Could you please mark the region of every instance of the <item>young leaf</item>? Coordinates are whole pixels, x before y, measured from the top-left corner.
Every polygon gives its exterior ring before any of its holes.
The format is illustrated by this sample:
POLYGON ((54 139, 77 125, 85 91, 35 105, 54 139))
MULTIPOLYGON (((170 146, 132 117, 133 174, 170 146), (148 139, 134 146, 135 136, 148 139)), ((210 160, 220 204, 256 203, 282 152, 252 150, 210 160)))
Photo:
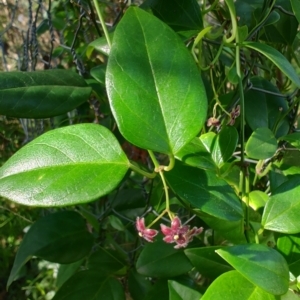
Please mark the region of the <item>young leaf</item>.
POLYGON ((221 220, 227 220, 232 222, 241 220, 243 217, 243 212, 241 204, 231 187, 222 179, 216 176, 215 172, 207 171, 185 165, 180 162, 176 162, 175 167, 169 172, 164 173, 168 183, 168 184, 173 191, 177 195, 205 213, 221 220))
POLYGON ((85 220, 77 213, 73 211, 64 211, 52 214, 51 214, 35 222, 26 234, 19 248, 8 280, 7 287, 15 280, 21 267, 33 256, 37 256, 49 261, 65 264, 68 264, 79 260, 89 253, 93 244, 93 237, 87 230, 85 220))
POLYGON ((125 294, 123 288, 121 284, 117 279, 109 277, 105 277, 97 271, 93 270, 85 270, 77 273, 68 280, 57 292, 52 300, 63 300, 67 299, 78 300, 86 299, 101 300, 125 300, 125 294))
POLYGON ((190 271, 193 267, 185 255, 183 251, 175 249, 173 245, 167 244, 163 241, 157 241, 154 243, 148 243, 143 250, 138 258, 136 265, 136 268, 139 273, 146 276, 155 277, 172 277, 180 275, 190 271))
POLYGON ((260 53, 265 56, 275 64, 297 87, 300 87, 300 80, 297 74, 292 66, 286 58, 278 51, 272 47, 262 43, 248 41, 243 43, 244 46, 248 48, 252 49, 260 53))
POLYGON ((201 298, 201 296, 200 292, 197 291, 174 280, 170 280, 168 281, 169 293, 169 300, 197 300, 201 298))
POLYGON ((198 70, 192 56, 176 34, 165 24, 152 15, 138 8, 131 7, 126 12, 115 31, 113 43, 108 62, 106 79, 107 91, 113 114, 115 118, 120 131, 127 140, 140 147, 167 154, 175 154, 198 134, 205 120, 207 105, 205 90, 198 70))
MULTIPOLYGON (((210 299, 219 300, 273 300, 278 300, 278 298, 273 295, 266 292, 257 286, 253 284, 240 274, 236 271, 231 271, 222 275, 215 280, 209 287, 201 299, 202 300, 212 300, 210 299)), ((267 277, 265 280, 269 280, 267 277)))
POLYGON ((69 70, 48 70, 46 71, 24 72, 0 72, 0 111, 2 115, 20 118, 36 118, 41 119, 63 114, 72 110, 87 100, 91 92, 91 88, 88 87, 84 79, 77 74, 69 70))
POLYGON ((277 142, 275 137, 271 130, 267 128, 263 127, 261 128, 257 128, 252 134, 248 140, 246 144, 245 150, 247 155, 248 156, 255 159, 266 159, 272 157, 275 153, 277 149, 277 142))
POLYGON ((262 224, 265 229, 279 232, 292 234, 300 232, 300 223, 298 211, 300 208, 300 175, 295 175, 290 179, 279 186, 274 192, 267 203, 262 217, 262 224))
POLYGON ((118 185, 128 170, 129 163, 125 154, 122 150, 116 139, 109 130, 104 127, 94 124, 81 124, 57 129, 46 133, 26 145, 8 160, 0 170, 0 195, 18 203, 31 206, 64 206, 88 202, 96 199, 108 193, 118 185))
POLYGON ((271 294, 276 295, 282 295, 288 291, 289 281, 289 270, 285 259, 274 249, 258 244, 247 244, 245 245, 239 245, 220 249, 216 251, 219 255, 237 270, 242 275, 252 283, 271 294))

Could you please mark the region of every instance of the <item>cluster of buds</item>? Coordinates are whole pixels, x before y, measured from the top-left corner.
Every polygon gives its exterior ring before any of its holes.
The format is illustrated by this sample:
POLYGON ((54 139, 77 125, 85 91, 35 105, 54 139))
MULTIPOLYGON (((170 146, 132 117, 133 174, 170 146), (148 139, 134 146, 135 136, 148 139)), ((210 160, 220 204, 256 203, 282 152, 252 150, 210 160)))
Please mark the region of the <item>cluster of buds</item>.
MULTIPOLYGON (((193 227, 191 230, 189 225, 182 225, 181 220, 177 216, 173 218, 171 223, 171 227, 161 224, 160 223, 161 231, 164 236, 163 240, 167 243, 176 243, 174 248, 178 249, 180 248, 184 248, 192 241, 194 237, 200 234, 203 230, 202 226, 201 228, 193 227)), ((153 242, 154 237, 158 234, 158 230, 146 228, 144 218, 137 217, 136 226, 139 236, 143 238, 149 242, 153 242)))

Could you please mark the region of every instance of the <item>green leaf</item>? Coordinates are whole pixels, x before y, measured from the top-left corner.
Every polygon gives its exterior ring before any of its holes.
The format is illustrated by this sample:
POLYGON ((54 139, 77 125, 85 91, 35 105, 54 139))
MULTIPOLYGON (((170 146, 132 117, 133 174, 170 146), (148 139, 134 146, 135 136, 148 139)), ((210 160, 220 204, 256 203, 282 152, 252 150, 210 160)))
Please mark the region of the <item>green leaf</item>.
POLYGON ((279 232, 292 234, 300 232, 300 221, 299 217, 300 201, 300 176, 295 175, 290 179, 279 186, 274 192, 267 203, 262 217, 262 224, 265 229, 271 230, 279 232))
POLYGON ((211 157, 210 153, 199 138, 194 138, 193 140, 186 145, 176 154, 176 158, 189 165, 200 168, 200 169, 209 170, 215 170, 216 166, 214 162, 211 157))
MULTIPOLYGON (((257 286, 253 284, 240 274, 236 271, 231 271, 222 275, 215 280, 209 287, 201 299, 202 300, 242 300, 280 300, 277 297, 266 292, 257 286)), ((263 280, 269 280, 267 277, 263 280)))
POLYGON ((282 295, 288 291, 289 283, 289 270, 285 259, 274 249, 258 244, 248 244, 244 245, 239 245, 220 249, 216 251, 219 255, 235 268, 238 272, 255 285, 273 295, 282 295))
POLYGON ((167 280, 163 279, 158 279, 147 294, 145 298, 142 299, 145 300, 150 300, 165 299, 169 299, 168 283, 167 280))
POLYGON ((23 205, 38 206, 64 206, 88 202, 97 199, 113 190, 121 181, 128 169, 129 165, 127 158, 116 139, 107 128, 94 124, 81 124, 57 129, 46 133, 26 145, 8 160, 0 170, 0 195, 23 205))
POLYGON ((64 300, 68 299, 77 300, 87 299, 100 300, 125 300, 125 296, 123 288, 121 284, 117 279, 109 277, 105 278, 102 274, 97 271, 91 270, 85 270, 77 273, 68 280, 57 292, 52 300, 64 300))
POLYGON ((193 265, 199 272, 199 273, 205 277, 208 277, 214 279, 226 272, 232 270, 232 267, 218 255, 216 254, 215 250, 220 249, 220 246, 213 246, 209 247, 206 247, 186 249, 184 252, 193 265))
POLYGON ((251 158, 258 159, 263 160, 261 159, 266 159, 272 157, 275 153, 277 149, 277 142, 275 137, 271 130, 265 127, 261 127, 263 128, 257 128, 251 135, 246 144, 245 150, 247 155, 251 158))
POLYGON ((252 49, 260 53, 266 57, 274 63, 297 87, 300 87, 300 80, 297 74, 292 66, 286 58, 278 51, 272 47, 262 43, 248 41, 243 43, 244 46, 248 48, 252 49))
POLYGON ((175 249, 173 245, 167 244, 164 241, 160 240, 153 243, 148 243, 143 250, 138 258, 136 265, 136 268, 139 273, 146 276, 155 277, 172 277, 180 275, 186 273, 191 270, 193 266, 190 263, 183 251, 175 249))
POLYGON ((286 141, 296 148, 299 149, 300 149, 300 133, 298 132, 294 133, 278 138, 280 139, 278 140, 282 140, 286 141))
POLYGON ((146 277, 137 273, 136 270, 132 269, 129 271, 128 282, 128 288, 132 299, 137 300, 144 300, 146 295, 149 291, 151 289, 152 285, 151 281, 146 277))
POLYGON ((77 272, 79 268, 82 264, 84 260, 85 259, 82 259, 80 260, 70 264, 61 264, 59 267, 56 279, 56 285, 55 285, 58 289, 72 276, 77 272))
POLYGON ((88 100, 91 90, 87 85, 82 77, 75 73, 69 70, 48 70, 46 71, 24 72, 0 72, 0 110, 2 115, 20 118, 47 118, 63 114, 72 110, 88 100))
POLYGON ((196 30, 199 31, 203 29, 203 25, 201 13, 201 10, 197 1, 195 0, 166 0, 162 1, 158 0, 146 0, 140 7, 144 9, 151 9, 154 15, 172 28, 176 31, 196 30))
POLYGON ((235 127, 229 126, 224 126, 220 132, 217 136, 216 141, 215 141, 212 153, 212 157, 214 161, 219 167, 231 157, 235 150, 238 142, 238 133, 235 127))
POLYGON ((49 261, 66 264, 77 261, 86 256, 91 250, 94 240, 92 235, 87 230, 85 220, 77 213, 73 211, 62 211, 47 216, 40 219, 34 223, 24 237, 22 242, 19 248, 8 280, 7 287, 15 280, 22 266, 33 256, 37 256, 49 261))
POLYGON ((268 200, 268 196, 267 194, 263 192, 258 190, 254 190, 249 193, 249 203, 250 207, 256 211, 257 210, 260 208, 264 207, 268 200))
POLYGON ((297 18, 299 24, 300 22, 300 2, 297 0, 290 0, 292 7, 294 13, 296 18, 297 18))
POLYGON ((290 272, 292 272, 295 277, 296 275, 296 277, 300 275, 300 234, 294 235, 290 235, 282 234, 278 237, 277 242, 277 250, 283 255, 287 262, 288 263, 290 272))
POLYGON ((90 256, 88 263, 88 268, 90 269, 94 269, 96 270, 104 276, 110 275, 112 274, 125 275, 126 271, 126 263, 121 259, 123 258, 119 258, 116 252, 110 249, 111 250, 105 250, 104 248, 100 248, 90 256))
POLYGON ((176 281, 174 280, 170 280, 168 281, 169 293, 169 300, 196 300, 201 298, 201 294, 197 291, 176 281))
POLYGON ((168 183, 168 184, 175 194, 176 194, 181 198, 207 214, 218 218, 221 220, 227 220, 232 222, 239 221, 243 218, 243 212, 241 204, 231 187, 226 182, 226 181, 216 176, 215 172, 207 171, 185 165, 180 162, 176 162, 175 167, 169 172, 164 173, 168 183))
POLYGON ((251 77, 251 83, 254 87, 245 93, 245 117, 247 123, 253 131, 260 127, 267 127, 272 130, 277 126, 276 136, 281 136, 287 134, 289 127, 289 122, 288 118, 284 118, 284 116, 287 112, 288 106, 286 99, 275 94, 281 94, 277 87, 270 82, 264 78, 260 77, 251 77), (278 125, 277 124, 280 119, 284 119, 278 125), (256 88, 262 90, 260 91, 254 89, 256 88), (265 90, 268 92, 261 92, 265 90))
MULTIPOLYGON (((101 53, 107 56, 109 56, 110 50, 110 48, 105 37, 101 37, 97 39, 96 39, 89 44, 88 47, 89 48, 90 48, 89 52, 93 52, 92 51, 91 49, 95 49, 101 53)), ((110 34, 110 38, 112 39, 113 38, 113 34, 110 34)))
POLYGON ((136 7, 130 7, 118 25, 116 29, 107 68, 106 79, 107 91, 113 114, 122 135, 130 142, 142 148, 168 154, 175 154, 198 134, 203 125, 206 116, 207 102, 204 88, 200 74, 192 57, 177 35, 165 24, 153 16, 136 7))

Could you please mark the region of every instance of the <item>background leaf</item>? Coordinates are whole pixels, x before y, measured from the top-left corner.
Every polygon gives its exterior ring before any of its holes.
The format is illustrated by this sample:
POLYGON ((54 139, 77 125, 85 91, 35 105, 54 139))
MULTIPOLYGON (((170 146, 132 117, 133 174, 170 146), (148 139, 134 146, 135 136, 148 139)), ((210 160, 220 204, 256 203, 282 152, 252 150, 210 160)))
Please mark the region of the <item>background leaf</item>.
POLYGON ((82 77, 70 70, 58 70, 53 70, 29 72, 0 72, 0 110, 2 115, 20 118, 47 118, 63 114, 72 110, 81 104, 88 100, 91 90, 87 85, 82 77))
POLYGON ((52 214, 40 219, 34 223, 26 234, 19 248, 8 280, 7 287, 15 280, 21 267, 33 256, 37 256, 49 261, 66 264, 80 260, 90 252, 94 241, 93 237, 87 230, 85 220, 77 213, 73 211, 64 211, 52 214))
POLYGON ((262 43, 248 41, 243 43, 244 46, 248 48, 252 49, 262 54, 274 63, 297 87, 300 87, 300 80, 297 74, 292 66, 286 58, 278 51, 272 47, 262 43))
POLYGON ((300 22, 300 2, 297 0, 290 0, 292 8, 298 21, 299 24, 300 22))
POLYGON ((298 212, 300 208, 300 176, 296 175, 290 179, 279 186, 274 192, 267 203, 262 217, 262 224, 265 229, 271 230, 284 233, 288 233, 292 234, 300 232, 300 222, 298 212))
POLYGON ((201 298, 201 293, 193 289, 178 282, 174 280, 170 280, 168 281, 169 293, 169 300, 197 300, 201 298))
POLYGON ((289 270, 286 262, 282 256, 274 249, 258 244, 248 244, 244 245, 239 245, 216 250, 217 253, 237 270, 242 275, 255 285, 273 295, 282 295, 288 291, 289 281, 289 270))
POLYGON ((33 206, 61 206, 72 205, 92 201, 108 193, 116 187, 127 172, 129 165, 127 158, 116 139, 109 130, 104 127, 93 124, 81 124, 57 129, 46 133, 26 145, 4 164, 0 170, 0 195, 18 203, 33 206))
POLYGON ((175 154, 198 134, 205 120, 207 105, 205 90, 200 75, 191 55, 176 34, 166 25, 153 16, 137 8, 130 7, 126 12, 115 31, 113 43, 108 63, 106 81, 107 91, 113 114, 115 118, 120 131, 127 140, 139 147, 167 154, 175 154), (124 34, 130 31, 130 35, 124 34))

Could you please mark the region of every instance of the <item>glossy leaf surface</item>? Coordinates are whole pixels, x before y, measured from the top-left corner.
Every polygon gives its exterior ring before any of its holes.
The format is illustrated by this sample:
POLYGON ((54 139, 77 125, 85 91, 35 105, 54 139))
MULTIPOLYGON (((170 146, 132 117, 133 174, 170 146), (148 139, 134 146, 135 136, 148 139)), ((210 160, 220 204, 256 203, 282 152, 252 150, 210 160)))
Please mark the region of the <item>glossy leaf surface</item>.
POLYGON ((228 271, 232 270, 232 267, 218 255, 214 252, 221 247, 217 246, 212 246, 210 247, 192 248, 184 251, 186 255, 193 265, 199 272, 202 275, 213 279, 228 271))
POLYGON ((146 0, 141 6, 142 8, 147 9, 151 9, 156 17, 157 17, 167 24, 176 31, 182 30, 196 30, 200 31, 203 27, 201 12, 198 2, 195 0, 167 0, 163 1, 157 0, 146 0), (172 9, 169 8, 172 7, 172 9))
POLYGON ((243 43, 243 45, 260 53, 267 57, 270 60, 292 81, 297 87, 300 87, 300 80, 297 74, 292 66, 286 58, 278 51, 272 47, 262 43, 248 41, 243 43))
POLYGON ((164 173, 168 183, 168 184, 174 192, 176 194, 181 198, 188 202, 195 207, 207 214, 222 220, 227 220, 232 222, 241 220, 243 217, 243 213, 241 205, 237 197, 230 186, 222 179, 216 176, 215 172, 210 171, 206 171, 188 166, 180 162, 176 162, 175 167, 169 172, 164 173))
POLYGON ((107 91, 112 111, 120 131, 127 140, 140 147, 167 154, 175 154, 198 134, 204 122, 206 115, 207 102, 204 87, 199 73, 191 55, 176 34, 165 24, 153 16, 140 9, 131 7, 119 23, 114 35, 113 43, 108 63, 106 81, 107 91))
POLYGON ((116 187, 124 176, 128 169, 129 163, 126 156, 119 145, 116 139, 109 130, 104 127, 93 124, 81 124, 50 131, 30 142, 9 159, 0 170, 0 195, 18 203, 33 206, 61 206, 72 205, 92 201, 108 193, 116 187))
POLYGON ((103 274, 93 270, 85 270, 77 273, 68 280, 58 291, 55 295, 53 299, 54 300, 72 299, 73 300, 91 299, 96 300, 125 300, 125 296, 123 288, 121 284, 117 279, 110 277, 103 277, 103 274))
POLYGON ((270 199, 267 203, 262 218, 262 224, 265 229, 271 230, 284 233, 288 233, 292 234, 300 232, 300 221, 299 217, 300 201, 300 176, 296 175, 290 179, 279 186, 274 192, 270 199))
POLYGON ((161 240, 159 241, 155 241, 155 243, 148 243, 143 250, 140 255, 137 261, 136 266, 137 271, 141 274, 146 276, 155 277, 172 277, 180 275, 190 271, 193 267, 188 259, 185 255, 184 252, 177 249, 174 249, 174 245, 168 244, 161 240))
POLYGON ((193 289, 178 282, 173 280, 169 280, 168 282, 169 292, 169 300, 197 300, 201 298, 201 293, 193 289))
POLYGON ((33 256, 37 256, 49 261, 66 264, 79 260, 88 254, 91 250, 94 240, 92 235, 87 230, 85 220, 77 213, 73 211, 61 211, 63 212, 54 213, 40 219, 34 223, 26 234, 18 250, 8 281, 7 286, 8 286, 15 280, 18 273, 22 266, 33 256))
POLYGON ((222 275, 215 280, 209 287, 201 299, 202 300, 212 300, 210 299, 219 300, 273 300, 280 300, 275 296, 266 292, 257 286, 253 284, 240 274, 236 271, 231 271, 222 275))
POLYGON ((0 72, 0 113, 7 116, 21 118, 47 118, 63 114, 72 110, 81 104, 88 100, 91 90, 87 85, 83 78, 77 74, 69 70, 49 70, 45 71, 25 72, 0 72))
POLYGON ((281 255, 274 249, 258 244, 248 244, 246 245, 239 245, 220 249, 216 251, 217 253, 237 270, 241 274, 253 284, 273 295, 282 295, 288 291, 289 281, 289 271, 287 263, 281 255))
POLYGON ((252 134, 248 140, 245 147, 246 153, 250 158, 259 159, 266 159, 272 157, 275 153, 277 149, 277 142, 275 137, 271 130, 267 128, 263 127, 261 128, 257 128, 252 134))

